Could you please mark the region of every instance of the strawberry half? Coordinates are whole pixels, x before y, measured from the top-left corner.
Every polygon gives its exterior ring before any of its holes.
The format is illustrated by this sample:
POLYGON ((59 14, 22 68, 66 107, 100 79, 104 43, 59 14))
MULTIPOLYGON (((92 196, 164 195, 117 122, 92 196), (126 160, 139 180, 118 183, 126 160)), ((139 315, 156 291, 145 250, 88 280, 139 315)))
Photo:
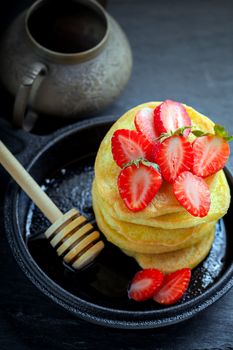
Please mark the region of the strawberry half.
POLYGON ((152 145, 142 133, 132 130, 120 129, 115 131, 112 137, 112 151, 113 157, 118 166, 122 167, 126 164, 130 162, 139 158, 143 158, 151 161, 152 151, 152 145))
POLYGON ((197 175, 202 177, 206 177, 215 173, 224 167, 228 159, 230 153, 230 149, 229 145, 226 140, 221 137, 213 135, 206 136, 202 136, 197 138, 193 143, 194 158, 193 173, 197 175))
POLYGON ((140 132, 152 143, 156 140, 155 139, 159 137, 159 135, 156 130, 155 128, 154 121, 154 111, 152 108, 144 107, 136 113, 136 115, 134 121, 136 129, 140 132))
POLYGON ((203 217, 207 215, 209 211, 211 202, 209 189, 206 183, 202 178, 195 175, 190 172, 186 171, 182 173, 176 180, 173 185, 173 190, 175 195, 177 199, 180 203, 188 212, 194 216, 203 217))
POLYGON ((147 162, 140 162, 137 164, 132 164, 128 166, 121 170, 118 179, 118 187, 120 195, 128 209, 135 212, 142 210, 150 203, 158 191, 162 183, 162 177, 159 171, 156 169, 154 164, 147 162))
POLYGON ((160 141, 155 141, 153 142, 152 153, 152 161, 155 163, 157 163, 157 159, 159 155, 160 151, 161 143, 160 141))
MULTIPOLYGON (((181 103, 170 100, 165 101, 155 108, 154 113, 154 124, 156 128, 157 133, 160 135, 161 133, 165 133, 177 130, 178 129, 185 126, 190 126, 191 128, 191 120, 185 108, 181 103)), ((186 129, 184 132, 184 136, 186 137, 190 134, 190 129, 186 129)))
POLYGON ((163 279, 163 275, 162 272, 156 269, 147 269, 137 272, 132 281, 129 288, 128 292, 128 296, 130 299, 134 299, 136 301, 144 301, 149 299, 152 298, 155 293, 162 284, 163 279))
POLYGON ((154 295, 153 299, 160 304, 169 305, 173 304, 180 300, 183 295, 186 291, 188 287, 190 281, 191 275, 191 270, 188 268, 183 268, 185 269, 178 270, 172 273, 165 275, 164 278, 163 283, 161 287, 154 295))
POLYGON ((166 181, 170 183, 174 183, 175 179, 179 176, 179 174, 185 171, 192 169, 193 165, 193 151, 191 143, 183 136, 171 136, 164 140, 159 147, 159 151, 156 158, 156 163, 159 165, 162 175, 166 181))

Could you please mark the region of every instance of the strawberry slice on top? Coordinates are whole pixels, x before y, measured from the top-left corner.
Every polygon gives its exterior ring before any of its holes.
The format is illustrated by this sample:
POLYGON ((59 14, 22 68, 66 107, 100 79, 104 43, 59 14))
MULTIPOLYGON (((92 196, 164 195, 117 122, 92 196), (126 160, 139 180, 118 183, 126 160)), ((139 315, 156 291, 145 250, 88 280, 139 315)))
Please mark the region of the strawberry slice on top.
POLYGON ((210 207, 211 200, 210 195, 210 191, 207 184, 202 178, 195 175, 190 172, 186 171, 181 173, 174 183, 173 186, 173 190, 176 197, 179 202, 190 214, 194 216, 203 217, 207 215, 209 211, 210 207))
POLYGON ((188 268, 184 268, 171 273, 170 273, 166 275, 165 276, 161 287, 154 295, 153 299, 160 304, 169 305, 173 304, 180 300, 186 291, 189 285, 191 277, 191 270, 188 268))
MULTIPOLYGON (((159 135, 163 133, 174 131, 182 127, 187 126, 191 126, 191 120, 185 108, 181 103, 170 100, 166 100, 154 109, 154 123, 156 130, 159 135)), ((184 132, 184 136, 186 137, 190 134, 190 129, 186 129, 184 132)))
POLYGON ((121 170, 118 179, 118 187, 120 195, 128 209, 135 212, 140 211, 147 207, 154 197, 160 188, 162 184, 162 177, 160 173, 157 169, 155 164, 138 160, 140 161, 135 162, 121 170))
POLYGON ((145 269, 138 272, 135 275, 131 282, 128 292, 128 297, 136 301, 144 301, 149 299, 152 298, 155 293, 162 284, 163 280, 164 277, 162 272, 156 269, 150 268, 152 269, 145 269))
POLYGON ((172 184, 180 174, 184 171, 191 170, 193 166, 193 149, 191 143, 183 136, 172 136, 165 139, 161 144, 159 148, 158 152, 156 156, 156 163, 159 165, 162 175, 166 181, 172 184))
POLYGON ((136 129, 140 132, 152 143, 157 139, 160 135, 155 128, 154 119, 154 109, 148 107, 144 107, 136 113, 134 121, 136 129))
POLYGON ((160 151, 161 143, 160 141, 156 141, 153 143, 152 152, 152 161, 157 164, 157 156, 158 158, 160 151))
POLYGON ((153 146, 142 133, 132 130, 123 129, 119 129, 114 132, 111 140, 112 144, 112 151, 113 157, 118 166, 122 167, 126 164, 130 162, 139 158, 143 158, 150 161, 152 156, 152 148, 153 146))
POLYGON ((227 161, 230 153, 230 148, 228 142, 221 137, 213 135, 208 135, 206 136, 198 137, 193 143, 194 158, 193 173, 199 176, 204 177, 210 176, 218 171, 223 168, 227 161))

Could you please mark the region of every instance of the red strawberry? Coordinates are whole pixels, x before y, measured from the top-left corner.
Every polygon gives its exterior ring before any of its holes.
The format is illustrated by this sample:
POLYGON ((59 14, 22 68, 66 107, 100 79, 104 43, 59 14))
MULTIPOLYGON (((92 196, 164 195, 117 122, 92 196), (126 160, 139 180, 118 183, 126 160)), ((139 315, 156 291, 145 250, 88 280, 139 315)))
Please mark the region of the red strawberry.
POLYGON ((178 270, 172 273, 165 275, 164 278, 163 283, 161 287, 154 295, 153 299, 158 303, 168 305, 176 303, 183 295, 186 291, 188 287, 190 281, 191 275, 191 270, 188 268, 183 268, 185 269, 178 270))
POLYGON ((143 108, 137 112, 134 120, 135 126, 138 131, 145 135, 148 140, 153 143, 155 139, 159 137, 159 135, 156 130, 155 128, 154 121, 154 110, 151 108, 145 107, 143 108))
POLYGON ((157 155, 156 162, 160 167, 162 175, 166 181, 173 184, 175 180, 183 171, 192 169, 193 165, 193 151, 191 143, 183 136, 171 136, 163 141, 159 149, 159 154, 157 155))
POLYGON ((210 192, 208 187, 206 183, 202 178, 195 175, 190 172, 186 171, 182 173, 176 180, 173 185, 173 190, 175 195, 177 199, 180 203, 188 212, 194 216, 204 217, 208 214, 210 207, 211 200, 210 199, 210 192))
POLYGON ((139 163, 130 165, 120 171, 118 178, 118 187, 120 195, 128 209, 135 212, 142 210, 150 203, 158 191, 162 183, 162 178, 160 172, 156 169, 152 163, 141 162, 139 163))
POLYGON ((121 167, 130 162, 139 158, 143 158, 151 161, 152 149, 152 145, 146 138, 143 134, 133 130, 120 129, 115 131, 112 137, 112 151, 113 157, 116 163, 121 167))
POLYGON ((212 135, 199 137, 193 142, 194 159, 193 173, 197 175, 202 177, 206 177, 215 173, 223 168, 228 159, 230 153, 230 149, 229 145, 226 140, 221 137, 216 136, 212 135))
POLYGON ((163 273, 156 269, 146 269, 138 272, 137 272, 132 281, 130 287, 128 291, 128 296, 130 299, 134 299, 136 301, 143 301, 152 298, 155 293, 162 284, 163 278, 163 273))
MULTIPOLYGON (((165 133, 176 130, 179 128, 186 126, 191 126, 191 120, 185 108, 181 103, 169 100, 165 101, 155 108, 154 113, 154 123, 158 134, 165 133)), ((190 129, 186 129, 184 132, 184 136, 186 137, 190 134, 190 129)))
POLYGON ((155 163, 157 163, 157 159, 160 152, 161 142, 159 141, 155 141, 153 142, 152 153, 152 161, 155 163))

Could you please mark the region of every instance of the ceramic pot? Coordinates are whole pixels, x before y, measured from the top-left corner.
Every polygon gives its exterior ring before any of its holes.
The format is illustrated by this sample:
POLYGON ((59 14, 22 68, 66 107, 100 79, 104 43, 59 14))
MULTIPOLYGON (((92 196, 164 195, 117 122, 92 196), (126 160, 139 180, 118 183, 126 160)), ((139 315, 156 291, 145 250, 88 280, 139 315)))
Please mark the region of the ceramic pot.
POLYGON ((14 115, 14 124, 21 127, 25 122, 25 127, 30 128, 31 121, 24 122, 25 112, 29 108, 38 114, 67 118, 77 118, 92 114, 100 111, 113 102, 126 85, 130 75, 132 64, 132 57, 130 47, 126 37, 121 28, 111 16, 95 0, 70 0, 66 1, 38 0, 30 8, 19 15, 7 30, 1 44, 0 75, 3 84, 8 91, 15 96, 14 115))

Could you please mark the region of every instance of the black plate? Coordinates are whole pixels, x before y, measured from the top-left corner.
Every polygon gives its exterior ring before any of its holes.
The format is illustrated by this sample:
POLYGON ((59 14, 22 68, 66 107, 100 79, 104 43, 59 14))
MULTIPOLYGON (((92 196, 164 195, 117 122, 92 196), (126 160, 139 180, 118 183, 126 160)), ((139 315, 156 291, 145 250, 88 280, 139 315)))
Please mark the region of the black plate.
MULTIPOLYGON (((193 316, 213 303, 228 291, 233 283, 233 263, 231 226, 232 205, 224 219, 219 221, 216 227, 216 236, 213 246, 209 255, 192 273, 191 283, 188 291, 180 302, 173 306, 163 307, 156 304, 152 301, 148 302, 138 303, 128 299, 127 294, 127 285, 134 274, 139 268, 133 259, 126 256, 117 248, 107 242, 104 250, 92 265, 80 272, 75 273, 66 268, 42 234, 50 224, 13 182, 9 188, 5 206, 5 225, 8 239, 16 260, 30 280, 46 295, 65 309, 86 320, 107 326, 119 328, 151 328, 164 326, 182 321, 193 316)), ((81 122, 56 134, 34 158, 28 168, 35 179, 43 186, 54 201, 64 212, 76 206, 91 222, 95 223, 91 202, 91 185, 93 177, 93 165, 96 152, 103 137, 114 121, 107 118, 97 118, 90 121, 81 122)), ((231 173, 225 170, 231 189, 233 182, 231 173)))

